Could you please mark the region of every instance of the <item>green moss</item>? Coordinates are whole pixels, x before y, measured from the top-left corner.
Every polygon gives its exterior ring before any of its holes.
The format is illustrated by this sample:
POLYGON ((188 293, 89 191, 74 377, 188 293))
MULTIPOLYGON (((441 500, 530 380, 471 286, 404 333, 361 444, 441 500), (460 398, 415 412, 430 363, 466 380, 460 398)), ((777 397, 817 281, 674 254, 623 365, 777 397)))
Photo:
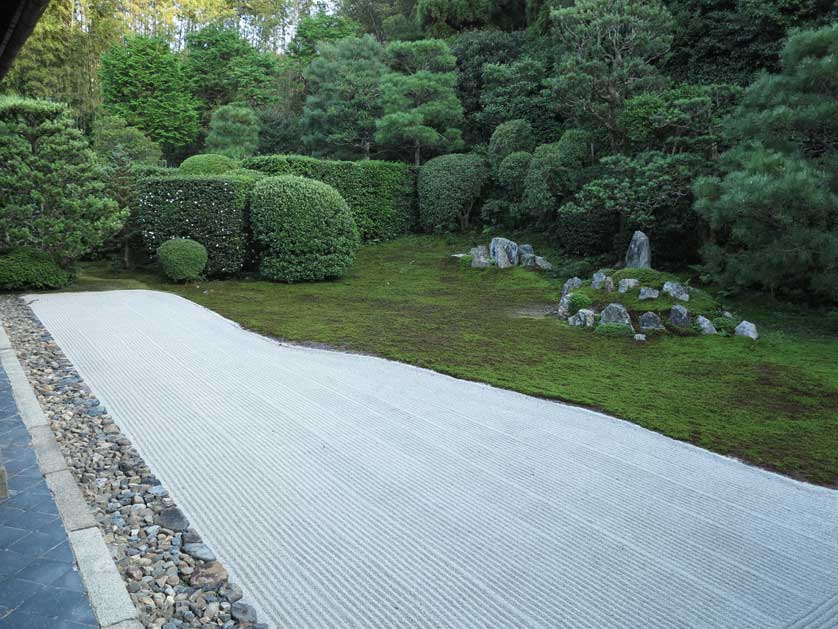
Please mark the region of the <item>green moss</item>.
MULTIPOLYGON (((584 286, 574 291, 583 293, 590 298, 595 308, 599 310, 610 303, 620 303, 633 312, 641 312, 651 311, 659 314, 668 313, 672 306, 678 304, 683 305, 688 308, 691 314, 696 315, 702 314, 709 317, 715 316, 719 309, 717 301, 707 291, 696 288, 690 288, 690 300, 686 302, 674 298, 661 292, 659 298, 652 300, 639 300, 640 286, 625 293, 620 293, 616 290, 609 293, 601 289, 594 289, 590 286, 590 282, 585 282, 584 286)), ((641 286, 649 286, 649 284, 641 284, 641 286)), ((618 283, 615 279, 615 288, 618 283)))
POLYGON ((595 334, 606 337, 633 337, 634 332, 630 326, 618 323, 607 323, 598 325, 595 329, 595 334))
MULTIPOLYGON (((360 248, 354 264, 340 280, 326 283, 279 284, 250 280, 202 282, 200 286, 167 284, 146 273, 116 275, 106 264, 85 265, 74 289, 153 288, 175 292, 261 333, 293 341, 323 343, 418 365, 462 378, 596 408, 680 440, 800 478, 827 485, 838 484, 838 320, 824 312, 788 307, 757 296, 725 302, 725 307, 760 325, 760 340, 703 336, 679 337, 666 334, 641 344, 583 332, 551 317, 519 317, 526 307, 555 304, 563 282, 523 269, 469 269, 450 254, 466 252, 471 246, 485 244, 489 237, 468 235, 444 238, 413 236, 360 248)), ((519 242, 532 242, 537 252, 548 252, 551 261, 560 259, 534 236, 506 234, 519 242)))
POLYGON ((625 268, 617 271, 612 274, 615 286, 623 279, 636 279, 640 281, 641 285, 654 288, 660 289, 666 281, 680 281, 677 276, 651 269, 643 268, 625 268))
POLYGON ((712 322, 718 333, 723 335, 730 336, 734 335, 737 323, 736 319, 725 317, 720 317, 712 318, 712 322))

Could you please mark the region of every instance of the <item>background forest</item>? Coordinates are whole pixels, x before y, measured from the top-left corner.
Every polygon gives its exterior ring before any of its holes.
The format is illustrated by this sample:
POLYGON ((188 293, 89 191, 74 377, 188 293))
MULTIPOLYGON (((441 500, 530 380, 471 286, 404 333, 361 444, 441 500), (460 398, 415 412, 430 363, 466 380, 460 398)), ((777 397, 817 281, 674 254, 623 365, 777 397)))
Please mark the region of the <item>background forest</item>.
POLYGON ((4 92, 66 104, 76 126, 89 138, 110 200, 98 208, 109 215, 96 229, 99 236, 124 222, 122 236, 130 235, 132 192, 140 178, 197 154, 212 153, 239 160, 255 155, 300 154, 323 159, 401 161, 418 169, 418 226, 424 231, 528 229, 542 233, 566 253, 605 263, 622 251, 635 228, 650 234, 659 266, 678 269, 699 262, 704 276, 730 289, 758 288, 803 301, 838 301, 838 11, 830 0, 417 0, 346 0, 336 5, 297 0, 53 0, 2 86, 4 92))

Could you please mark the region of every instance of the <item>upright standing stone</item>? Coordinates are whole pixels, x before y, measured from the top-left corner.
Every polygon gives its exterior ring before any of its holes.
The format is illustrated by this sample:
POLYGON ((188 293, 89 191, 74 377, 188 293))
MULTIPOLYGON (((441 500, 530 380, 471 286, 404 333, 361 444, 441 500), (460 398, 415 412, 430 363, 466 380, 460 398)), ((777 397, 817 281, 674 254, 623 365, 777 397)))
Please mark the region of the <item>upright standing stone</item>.
POLYGON ((563 284, 562 298, 574 290, 582 286, 583 282, 579 277, 574 276, 566 281, 564 285, 563 284))
POLYGON ((592 288, 599 290, 603 288, 606 280, 607 276, 604 271, 600 270, 593 274, 592 281, 592 288))
POLYGON ((625 267, 630 268, 651 268, 651 252, 649 238, 641 231, 635 231, 627 251, 625 261, 625 267))
POLYGON ((600 318, 600 323, 603 324, 614 323, 627 325, 631 325, 629 313, 623 305, 615 303, 611 303, 602 310, 600 318))
POLYGON ((514 262, 509 258, 506 248, 501 247, 496 250, 495 255, 495 261, 497 268, 504 269, 512 267, 516 265, 516 262, 514 262))
POLYGON ((500 237, 495 237, 490 241, 489 250, 489 257, 497 263, 498 261, 498 252, 502 249, 505 253, 510 265, 515 266, 518 264, 519 251, 518 245, 514 242, 508 239, 500 237))

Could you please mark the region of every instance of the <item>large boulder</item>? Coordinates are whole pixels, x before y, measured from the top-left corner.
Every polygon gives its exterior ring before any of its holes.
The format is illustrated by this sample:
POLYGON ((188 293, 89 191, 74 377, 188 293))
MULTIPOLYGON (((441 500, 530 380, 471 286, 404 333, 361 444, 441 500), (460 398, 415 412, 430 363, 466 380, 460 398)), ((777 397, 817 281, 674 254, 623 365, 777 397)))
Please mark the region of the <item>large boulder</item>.
POLYGON ((562 297, 566 296, 574 290, 581 287, 583 283, 582 279, 578 277, 572 277, 567 280, 563 286, 562 297))
POLYGON ((665 328, 659 316, 654 312, 649 311, 642 314, 639 318, 639 323, 641 331, 649 331, 664 330, 665 328))
POLYGON ((615 303, 611 303, 602 310, 600 318, 600 324, 614 323, 627 325, 631 326, 631 322, 629 314, 625 307, 621 304, 615 303))
POLYGON ((696 318, 696 324, 704 335, 714 335, 718 333, 713 323, 709 319, 701 315, 696 318))
POLYGON ((499 261, 499 252, 503 250, 506 259, 510 266, 517 266, 519 257, 519 248, 516 243, 508 239, 500 237, 495 237, 490 241, 489 250, 489 255, 491 260, 495 261, 499 268, 505 268, 499 261))
POLYGON ((659 298, 659 290, 649 287, 641 287, 639 293, 639 300, 651 300, 659 298))
POLYGON ((756 325, 748 321, 744 320, 738 324, 735 329, 735 336, 744 336, 752 339, 756 341, 759 337, 756 325))
POLYGON ((495 253, 496 253, 494 260, 496 265, 498 269, 504 269, 516 266, 517 262, 513 262, 509 257, 506 248, 498 248, 495 253))
POLYGON ((687 301, 689 300, 689 294, 688 289, 678 282, 668 281, 664 283, 662 290, 665 293, 676 299, 687 301))
POLYGON ((579 311, 568 319, 568 324, 572 326, 593 328, 595 321, 595 314, 593 310, 589 309, 580 309, 579 311))
POLYGON ((625 293, 635 288, 640 284, 639 280, 631 278, 627 278, 625 279, 621 279, 618 284, 618 292, 625 293))
POLYGON ((681 305, 673 305, 670 311, 669 319, 672 324, 681 327, 689 327, 691 319, 690 314, 687 308, 681 305))
POLYGON ((625 268, 651 268, 651 251, 649 239, 643 231, 635 231, 628 248, 625 259, 625 268))

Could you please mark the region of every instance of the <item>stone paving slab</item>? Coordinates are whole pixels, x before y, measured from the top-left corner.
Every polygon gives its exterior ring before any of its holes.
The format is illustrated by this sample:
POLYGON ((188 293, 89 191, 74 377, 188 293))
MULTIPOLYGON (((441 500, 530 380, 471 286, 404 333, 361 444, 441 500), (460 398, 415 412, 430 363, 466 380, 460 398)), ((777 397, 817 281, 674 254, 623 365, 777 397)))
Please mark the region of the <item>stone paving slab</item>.
POLYGON ((838 493, 759 470, 592 411, 541 400, 375 358, 284 345, 245 331, 219 316, 174 295, 145 291, 35 295, 32 308, 207 542, 275 626, 302 628, 397 628, 718 627, 766 629, 794 626, 838 627, 838 493))
POLYGON ((9 498, 0 501, 0 629, 35 629, 42 627, 53 629, 67 629, 99 626, 93 612, 68 541, 67 534, 52 493, 38 464, 28 430, 17 410, 9 381, 4 370, 0 367, 0 457, 4 462, 8 474, 9 498))

